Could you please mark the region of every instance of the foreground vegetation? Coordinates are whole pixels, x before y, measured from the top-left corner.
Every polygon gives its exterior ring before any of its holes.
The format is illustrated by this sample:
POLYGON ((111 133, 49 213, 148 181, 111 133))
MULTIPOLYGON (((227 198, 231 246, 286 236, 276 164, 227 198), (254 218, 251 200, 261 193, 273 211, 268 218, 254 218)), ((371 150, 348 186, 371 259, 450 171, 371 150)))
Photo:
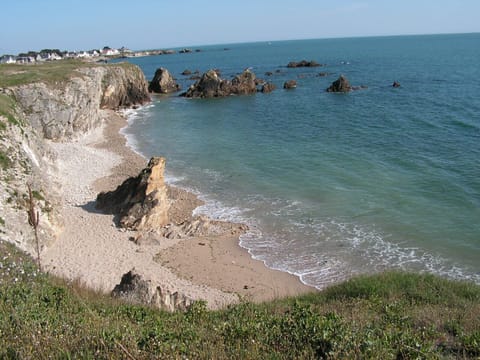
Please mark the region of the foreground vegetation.
POLYGON ((258 358, 358 358, 395 359, 480 358, 480 287, 472 284, 452 282, 432 276, 397 273, 387 273, 375 276, 357 278, 317 294, 256 305, 245 303, 220 311, 208 311, 203 303, 197 303, 186 313, 169 313, 142 306, 119 303, 108 297, 86 290, 77 284, 68 284, 38 271, 33 261, 10 245, 0 242, 0 359, 23 358, 126 358, 130 359, 179 358, 253 359, 258 358))

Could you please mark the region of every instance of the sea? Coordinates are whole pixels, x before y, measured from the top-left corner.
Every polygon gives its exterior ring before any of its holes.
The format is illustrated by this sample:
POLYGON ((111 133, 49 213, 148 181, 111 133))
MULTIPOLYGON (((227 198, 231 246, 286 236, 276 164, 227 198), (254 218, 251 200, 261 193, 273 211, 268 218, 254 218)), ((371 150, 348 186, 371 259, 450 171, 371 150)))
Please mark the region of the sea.
POLYGON ((427 272, 450 278, 480 283, 480 34, 438 35, 350 38, 263 42, 192 47, 193 52, 126 59, 141 67, 149 81, 158 67, 167 68, 185 91, 194 81, 180 74, 186 69, 202 73, 210 69, 219 69, 223 78, 231 78, 247 68, 278 87, 273 93, 210 99, 187 99, 174 94, 167 96, 153 96, 152 104, 128 113, 128 126, 123 131, 131 147, 146 157, 163 156, 167 158, 166 176, 169 183, 193 191, 205 202, 194 213, 249 225, 249 231, 239 239, 239 244, 268 267, 296 275, 306 284, 320 289, 359 274, 371 274, 389 270, 400 270, 419 273, 427 272), (343 73, 353 86, 367 87, 347 94, 327 93, 326 88, 343 73), (288 62, 304 60, 320 62, 321 67, 287 68, 288 62), (297 80, 297 89, 283 90, 283 82, 297 80), (392 86, 394 81, 401 83, 399 89, 392 86))

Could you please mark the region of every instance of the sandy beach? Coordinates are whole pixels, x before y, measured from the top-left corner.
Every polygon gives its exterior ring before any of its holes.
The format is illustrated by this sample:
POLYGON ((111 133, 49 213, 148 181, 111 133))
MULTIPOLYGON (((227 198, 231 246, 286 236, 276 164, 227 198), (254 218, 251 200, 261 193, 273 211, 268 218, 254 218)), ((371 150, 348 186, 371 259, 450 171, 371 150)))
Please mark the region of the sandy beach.
MULTIPOLYGON (((56 275, 72 280, 77 280, 89 287, 109 293, 120 280, 123 274, 133 269, 144 278, 172 292, 177 292, 195 300, 206 300, 209 308, 219 308, 241 300, 259 302, 314 291, 316 290, 301 283, 298 278, 286 273, 266 268, 262 262, 252 259, 248 253, 238 245, 239 232, 233 231, 217 235, 172 239, 162 238, 152 243, 138 245, 130 240, 139 234, 115 227, 112 215, 104 214, 95 209, 95 200, 98 192, 113 190, 127 178, 138 174, 148 161, 128 148, 124 137, 119 130, 126 125, 126 120, 114 112, 108 112, 103 126, 74 141, 65 143, 51 143, 52 148, 58 153, 56 179, 63 195, 62 213, 64 220, 64 227, 56 242, 42 252, 42 262, 46 270, 56 275)), ((170 196, 175 199, 170 215, 171 220, 178 223, 192 217, 192 211, 202 203, 192 194, 177 188, 169 187, 170 196)))

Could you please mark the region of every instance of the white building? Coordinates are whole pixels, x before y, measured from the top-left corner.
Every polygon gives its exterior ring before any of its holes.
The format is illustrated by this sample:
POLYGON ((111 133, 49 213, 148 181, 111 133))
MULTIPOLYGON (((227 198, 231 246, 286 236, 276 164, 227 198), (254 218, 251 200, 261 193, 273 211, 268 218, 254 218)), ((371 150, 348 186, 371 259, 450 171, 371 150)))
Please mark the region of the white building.
POLYGON ((0 58, 0 63, 5 64, 9 64, 16 63, 16 57, 11 55, 5 55, 1 57, 0 58))

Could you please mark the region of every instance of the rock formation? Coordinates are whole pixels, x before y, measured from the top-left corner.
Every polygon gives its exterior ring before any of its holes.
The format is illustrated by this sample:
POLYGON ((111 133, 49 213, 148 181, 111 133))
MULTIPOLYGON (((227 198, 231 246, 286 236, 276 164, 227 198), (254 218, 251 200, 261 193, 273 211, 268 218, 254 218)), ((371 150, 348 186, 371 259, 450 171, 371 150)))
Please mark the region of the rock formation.
POLYGON ((172 76, 166 68, 160 68, 156 70, 154 77, 150 83, 148 89, 151 92, 165 94, 175 92, 180 90, 180 86, 176 82, 172 76))
POLYGON ((67 83, 60 86, 52 86, 48 83, 38 82, 13 87, 7 90, 19 105, 20 109, 24 109, 25 121, 33 127, 43 137, 54 140, 73 137, 77 133, 83 133, 99 125, 103 118, 102 109, 115 109, 130 107, 144 104, 150 101, 147 86, 147 82, 141 69, 130 64, 121 64, 113 66, 100 66, 77 69, 77 75, 72 77, 67 83))
MULTIPOLYGON (((61 230, 63 221, 60 211, 62 189, 56 181, 56 151, 52 150, 51 142, 46 140, 61 141, 74 138, 100 126, 107 117, 111 116, 111 110, 140 105, 150 101, 146 80, 141 69, 134 65, 123 63, 111 65, 82 64, 77 68, 69 68, 68 63, 64 67, 70 74, 63 74, 65 80, 49 81, 40 81, 35 78, 27 79, 21 84, 0 89, 1 100, 10 106, 11 113, 7 114, 8 120, 0 113, 0 122, 5 125, 0 142, 0 152, 8 155, 8 164, 0 168, 1 177, 10 181, 0 181, 0 194, 12 194, 0 197, 0 212, 5 225, 0 224, 1 238, 32 254, 36 252, 35 239, 26 222, 25 200, 26 184, 31 184, 32 190, 42 195, 34 202, 40 218, 39 227, 40 249, 52 243, 61 230)), ((33 74, 44 72, 43 64, 31 69, 33 74)))
POLYGON ((124 63, 117 66, 109 68, 102 80, 102 97, 100 105, 100 109, 111 109, 116 110, 122 108, 127 108, 132 107, 150 102, 147 86, 147 82, 142 70, 138 67, 131 64, 124 63))
POLYGON ((114 191, 100 193, 97 197, 97 208, 109 213, 118 214, 119 218, 118 221, 120 226, 129 229, 146 231, 163 227, 169 223, 168 212, 170 204, 167 194, 167 190, 163 177, 165 165, 165 159, 161 157, 153 157, 149 162, 147 167, 136 177, 130 178, 126 180, 114 191))
POLYGON ((327 88, 326 92, 342 92, 344 93, 349 92, 353 89, 352 88, 347 78, 342 75, 340 75, 340 76, 337 80, 333 82, 329 88, 327 88))
POLYGON ((273 91, 277 87, 272 83, 268 83, 268 82, 264 84, 263 85, 260 91, 263 93, 269 93, 273 91))
POLYGON ((219 76, 218 72, 214 70, 210 70, 203 74, 200 79, 194 84, 184 93, 180 95, 191 98, 206 98, 223 97, 233 95, 241 95, 252 94, 257 91, 255 81, 256 77, 254 73, 247 69, 240 74, 234 77, 231 81, 223 79, 219 76))
POLYGON ((305 60, 302 60, 298 62, 293 61, 288 63, 287 66, 288 68, 307 67, 317 67, 322 65, 313 60, 309 61, 305 60))
POLYGON ((296 80, 289 80, 285 82, 283 86, 284 89, 293 89, 297 87, 297 83, 296 80))
POLYGON ((144 304, 153 306, 168 311, 186 311, 194 301, 186 296, 177 292, 173 292, 163 288, 161 286, 154 284, 150 281, 145 279, 133 269, 122 276, 121 282, 112 290, 112 296, 136 304, 144 304))

